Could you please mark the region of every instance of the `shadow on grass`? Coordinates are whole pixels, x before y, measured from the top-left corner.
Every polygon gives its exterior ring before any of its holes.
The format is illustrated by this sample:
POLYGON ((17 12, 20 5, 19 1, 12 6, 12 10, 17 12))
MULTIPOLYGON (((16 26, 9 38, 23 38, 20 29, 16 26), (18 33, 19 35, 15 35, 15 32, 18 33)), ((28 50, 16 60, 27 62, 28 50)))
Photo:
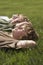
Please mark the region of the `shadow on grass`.
POLYGON ((12 48, 8 48, 4 47, 6 48, 0 48, 0 50, 5 52, 12 51, 13 52, 14 51, 18 52, 22 51, 23 52, 29 50, 25 48, 18 49, 12 48))
POLYGON ((22 51, 23 52, 28 50, 32 51, 30 50, 34 50, 37 49, 38 51, 38 46, 37 46, 33 48, 23 48, 19 49, 11 48, 5 48, 7 47, 0 48, 0 50, 5 52, 12 51, 13 52, 14 51, 18 52, 22 51))
POLYGON ((4 48, 0 48, 1 51, 6 51, 4 52, 13 51, 20 52, 20 51, 24 52, 24 51, 36 49, 38 47, 30 48, 22 48, 20 49, 10 48, 2 47, 4 48))
POLYGON ((35 50, 33 51, 37 50, 38 53, 42 54, 42 51, 38 45, 32 48, 23 48, 19 49, 11 48, 5 48, 7 47, 0 48, 0 50, 6 52, 4 53, 13 52, 11 53, 16 52, 16 53, 23 52, 23 54, 26 50, 27 53, 27 51, 31 51, 35 50))

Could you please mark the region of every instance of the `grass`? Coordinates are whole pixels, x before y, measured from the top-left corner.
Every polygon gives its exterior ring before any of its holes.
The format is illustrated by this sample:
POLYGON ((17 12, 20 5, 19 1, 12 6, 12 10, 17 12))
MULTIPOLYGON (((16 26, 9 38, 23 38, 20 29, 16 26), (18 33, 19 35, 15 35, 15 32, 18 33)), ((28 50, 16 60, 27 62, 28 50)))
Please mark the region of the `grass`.
POLYGON ((21 13, 27 16, 31 21, 32 22, 35 29, 39 34, 39 40, 37 42, 38 45, 37 48, 34 48, 30 49, 32 48, 28 49, 22 49, 18 50, 12 49, 0 49, 0 65, 43 65, 43 0, 0 0, 0 15, 4 15, 10 17, 14 14, 19 13, 21 13))

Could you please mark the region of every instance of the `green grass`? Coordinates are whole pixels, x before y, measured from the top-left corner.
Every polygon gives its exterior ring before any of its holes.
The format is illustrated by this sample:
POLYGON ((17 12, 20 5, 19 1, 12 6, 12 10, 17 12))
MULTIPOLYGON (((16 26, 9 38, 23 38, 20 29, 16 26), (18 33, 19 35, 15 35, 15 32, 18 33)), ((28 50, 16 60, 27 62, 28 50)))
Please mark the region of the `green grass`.
POLYGON ((9 50, 5 49, 0 49, 0 65, 43 65, 43 0, 0 0, 0 15, 5 15, 10 17, 14 14, 19 13, 21 13, 27 16, 31 21, 32 22, 35 29, 39 34, 39 40, 37 42, 38 45, 37 48, 29 49, 20 49, 22 50, 8 49, 9 50))

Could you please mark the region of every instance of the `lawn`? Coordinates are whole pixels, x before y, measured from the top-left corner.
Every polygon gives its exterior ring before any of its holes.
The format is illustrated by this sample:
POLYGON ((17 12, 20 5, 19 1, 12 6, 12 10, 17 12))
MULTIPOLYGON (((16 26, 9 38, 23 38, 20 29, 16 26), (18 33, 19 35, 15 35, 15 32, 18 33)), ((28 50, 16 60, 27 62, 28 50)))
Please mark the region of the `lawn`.
POLYGON ((38 33, 39 35, 39 40, 37 42, 37 47, 36 48, 32 48, 31 50, 31 48, 27 49, 22 49, 18 50, 12 49, 0 49, 0 65, 43 65, 43 0, 0 0, 0 15, 4 15, 10 17, 14 14, 21 13, 25 15, 29 18, 33 25, 33 26, 38 33))

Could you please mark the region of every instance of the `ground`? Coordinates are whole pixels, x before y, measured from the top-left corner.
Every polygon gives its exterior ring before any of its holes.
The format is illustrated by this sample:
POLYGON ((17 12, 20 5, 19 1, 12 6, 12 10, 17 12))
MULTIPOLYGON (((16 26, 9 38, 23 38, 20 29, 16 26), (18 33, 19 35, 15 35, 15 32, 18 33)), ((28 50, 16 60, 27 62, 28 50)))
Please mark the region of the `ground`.
POLYGON ((43 65, 43 0, 0 0, 0 15, 4 15, 10 17, 14 14, 21 13, 25 15, 29 18, 33 25, 33 26, 38 33, 39 35, 39 40, 37 42, 37 47, 36 48, 32 48, 31 50, 31 48, 27 49, 22 49, 18 50, 12 49, 0 49, 0 65, 43 65))

